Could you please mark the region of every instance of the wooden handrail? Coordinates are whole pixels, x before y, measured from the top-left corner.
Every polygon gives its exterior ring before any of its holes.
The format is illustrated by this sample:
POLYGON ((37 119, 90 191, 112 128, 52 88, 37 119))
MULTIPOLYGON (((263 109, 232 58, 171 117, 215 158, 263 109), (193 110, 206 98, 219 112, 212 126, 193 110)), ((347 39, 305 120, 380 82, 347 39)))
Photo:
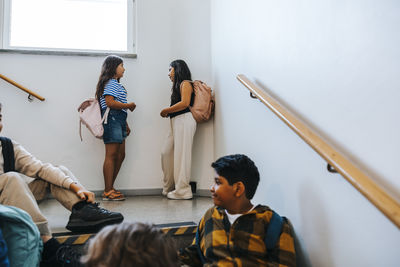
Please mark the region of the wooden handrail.
POLYGON ((46 100, 45 99, 45 98, 33 92, 21 85, 12 80, 1 74, 0 73, 0 78, 6 81, 22 90, 29 94, 28 99, 29 97, 29 96, 33 96, 37 98, 42 101, 46 100))
POLYGON ((241 74, 236 77, 242 84, 250 90, 250 93, 254 95, 271 110, 295 132, 335 169, 375 206, 390 220, 400 229, 400 204, 381 188, 374 181, 340 153, 333 148, 303 122, 290 112, 277 101, 263 90, 250 81, 243 75, 241 74))

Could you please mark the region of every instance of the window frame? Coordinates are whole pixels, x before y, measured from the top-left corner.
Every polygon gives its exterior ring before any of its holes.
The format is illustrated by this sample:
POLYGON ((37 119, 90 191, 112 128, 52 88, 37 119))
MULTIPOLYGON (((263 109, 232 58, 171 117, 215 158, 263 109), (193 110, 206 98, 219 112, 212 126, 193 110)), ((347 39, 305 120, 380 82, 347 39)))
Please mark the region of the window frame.
POLYGON ((0 14, 3 18, 0 18, 0 53, 13 53, 30 54, 53 55, 61 55, 92 56, 103 56, 111 54, 119 55, 124 57, 137 58, 137 34, 136 26, 137 24, 137 11, 136 4, 137 0, 127 0, 128 7, 127 24, 127 43, 128 51, 101 50, 70 49, 60 48, 48 48, 26 47, 12 47, 9 45, 10 39, 10 9, 12 0, 0 0, 0 14))

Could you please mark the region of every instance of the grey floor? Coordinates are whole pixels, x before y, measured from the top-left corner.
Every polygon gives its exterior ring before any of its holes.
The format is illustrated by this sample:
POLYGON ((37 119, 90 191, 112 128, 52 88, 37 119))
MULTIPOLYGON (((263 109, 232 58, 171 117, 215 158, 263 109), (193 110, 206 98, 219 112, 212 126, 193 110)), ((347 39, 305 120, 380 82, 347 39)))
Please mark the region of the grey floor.
MULTIPOLYGON (((212 199, 208 197, 196 197, 191 200, 170 200, 161 196, 133 196, 128 198, 124 201, 103 201, 100 199, 96 199, 100 204, 100 206, 109 210, 120 212, 124 215, 126 221, 136 222, 137 221, 159 224, 183 222, 193 222, 198 223, 205 211, 213 205, 212 199)), ((67 232, 65 226, 67 223, 69 218, 70 212, 66 209, 54 199, 48 199, 39 204, 41 210, 48 220, 53 233, 67 232)))

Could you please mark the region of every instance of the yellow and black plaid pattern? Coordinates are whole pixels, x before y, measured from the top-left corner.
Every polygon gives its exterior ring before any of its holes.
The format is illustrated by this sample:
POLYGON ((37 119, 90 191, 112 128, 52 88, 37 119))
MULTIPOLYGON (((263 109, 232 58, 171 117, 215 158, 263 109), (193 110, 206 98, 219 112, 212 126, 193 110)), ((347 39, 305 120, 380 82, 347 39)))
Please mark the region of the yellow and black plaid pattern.
POLYGON ((214 207, 208 210, 200 221, 199 228, 200 248, 208 263, 203 266, 222 266, 226 267, 233 266, 275 266, 279 267, 288 266, 296 266, 295 252, 293 234, 292 230, 288 222, 284 222, 279 240, 273 250, 268 253, 264 241, 265 233, 272 215, 272 210, 266 206, 260 205, 248 213, 241 216, 231 226, 224 210, 217 207, 214 207))

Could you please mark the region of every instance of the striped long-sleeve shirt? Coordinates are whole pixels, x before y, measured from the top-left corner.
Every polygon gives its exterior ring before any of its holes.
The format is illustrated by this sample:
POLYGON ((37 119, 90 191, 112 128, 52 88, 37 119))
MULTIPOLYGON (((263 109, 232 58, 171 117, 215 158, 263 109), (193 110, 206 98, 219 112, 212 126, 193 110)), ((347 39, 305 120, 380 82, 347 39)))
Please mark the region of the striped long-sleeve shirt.
MULTIPOLYGON (((282 231, 274 249, 268 251, 264 242, 265 234, 272 216, 273 212, 268 206, 259 205, 250 211, 238 217, 231 226, 224 209, 213 207, 208 210, 202 218, 199 224, 198 231, 200 250, 197 250, 197 255, 200 251, 204 257, 206 262, 203 266, 221 266, 225 267, 236 266, 240 267, 255 266, 268 266, 273 267, 296 266, 296 261, 293 234, 290 224, 285 220, 283 224, 282 231)), ((195 267, 197 264, 191 264, 187 257, 190 254, 181 253, 181 259, 186 258, 185 263, 195 267)), ((196 238, 193 242, 191 251, 196 245, 196 238)))

